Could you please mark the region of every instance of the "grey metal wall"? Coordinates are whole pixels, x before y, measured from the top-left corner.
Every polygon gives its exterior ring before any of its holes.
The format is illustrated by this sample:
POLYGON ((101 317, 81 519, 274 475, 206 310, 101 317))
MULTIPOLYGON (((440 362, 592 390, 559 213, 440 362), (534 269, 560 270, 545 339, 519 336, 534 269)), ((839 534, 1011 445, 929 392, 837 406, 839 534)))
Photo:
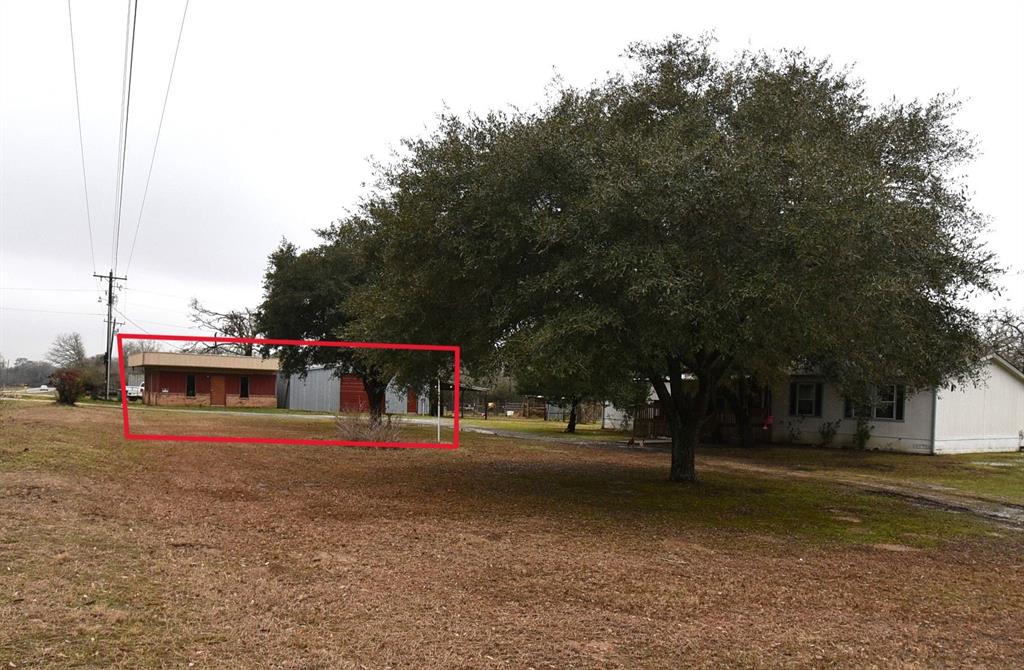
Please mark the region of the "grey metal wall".
POLYGON ((400 388, 392 381, 388 386, 386 393, 385 412, 389 414, 407 414, 407 397, 404 389, 400 388))
POLYGON ((301 379, 298 375, 294 375, 289 379, 288 398, 287 408, 293 409, 336 413, 340 407, 340 379, 334 375, 332 370, 314 369, 309 371, 305 379, 301 379))
MULTIPOLYGON (((334 413, 340 410, 341 380, 333 374, 333 370, 311 369, 305 379, 301 379, 298 374, 287 377, 281 376, 279 380, 279 391, 283 393, 286 388, 286 400, 283 406, 294 410, 318 411, 334 413)), ((389 414, 406 414, 408 409, 406 391, 393 382, 388 385, 386 396, 385 412, 389 414)), ((418 414, 429 415, 429 389, 417 394, 418 414)))

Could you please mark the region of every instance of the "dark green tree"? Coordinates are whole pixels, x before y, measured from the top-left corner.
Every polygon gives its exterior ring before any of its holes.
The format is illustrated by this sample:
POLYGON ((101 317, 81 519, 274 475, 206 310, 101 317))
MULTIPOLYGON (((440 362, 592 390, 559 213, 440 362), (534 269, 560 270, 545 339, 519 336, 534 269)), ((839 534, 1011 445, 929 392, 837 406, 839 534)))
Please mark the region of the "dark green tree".
MULTIPOLYGON (((353 217, 338 222, 319 232, 322 244, 302 252, 292 243, 285 241, 270 255, 264 279, 264 297, 255 318, 256 328, 270 339, 302 339, 336 341, 359 341, 354 328, 354 315, 348 304, 355 290, 367 282, 373 270, 369 257, 370 226, 365 218, 353 217)), ((284 374, 304 374, 311 366, 319 365, 344 373, 354 373, 360 377, 369 400, 371 421, 378 422, 385 409, 386 391, 391 375, 381 368, 379 360, 354 349, 312 346, 269 347, 278 352, 284 374)))
POLYGON ((541 334, 589 365, 610 365, 609 375, 624 366, 649 378, 667 415, 672 437, 672 480, 693 481, 695 447, 714 391, 736 371, 767 382, 793 366, 812 367, 846 387, 898 378, 911 387, 926 387, 970 372, 978 346, 978 318, 963 301, 973 292, 991 290, 992 258, 977 239, 983 225, 954 176, 956 167, 972 157, 972 142, 950 124, 957 106, 947 99, 873 107, 851 75, 798 52, 742 54, 728 62, 715 57, 707 40, 672 39, 657 45, 637 44, 626 52, 632 68, 588 90, 564 89, 537 113, 462 119, 446 117, 432 136, 407 144, 408 155, 383 173, 381 194, 367 206, 377 224, 380 270, 362 294, 359 313, 381 331, 461 344, 471 365, 500 360, 508 342, 541 334))

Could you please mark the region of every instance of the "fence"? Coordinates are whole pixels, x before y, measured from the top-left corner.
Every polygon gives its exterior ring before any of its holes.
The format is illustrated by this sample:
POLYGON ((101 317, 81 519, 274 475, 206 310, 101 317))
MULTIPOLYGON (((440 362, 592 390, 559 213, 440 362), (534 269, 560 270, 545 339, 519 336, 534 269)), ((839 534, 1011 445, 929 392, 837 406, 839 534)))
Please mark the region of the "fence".
POLYGON ((669 435, 669 427, 667 418, 661 411, 660 402, 649 405, 637 408, 635 411, 633 423, 633 432, 635 436, 645 438, 651 438, 661 436, 669 435))

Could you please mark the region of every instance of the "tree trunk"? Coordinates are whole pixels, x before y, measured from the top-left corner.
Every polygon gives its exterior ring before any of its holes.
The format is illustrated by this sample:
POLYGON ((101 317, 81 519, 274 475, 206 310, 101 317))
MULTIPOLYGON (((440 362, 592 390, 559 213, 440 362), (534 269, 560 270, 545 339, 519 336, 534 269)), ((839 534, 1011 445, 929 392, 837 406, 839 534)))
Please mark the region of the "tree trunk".
POLYGON ((743 448, 752 448, 754 445, 754 431, 751 422, 751 413, 748 406, 743 405, 736 410, 737 432, 739 445, 743 448))
POLYGON ((387 382, 383 383, 372 377, 364 376, 362 379, 364 388, 369 402, 370 420, 371 425, 379 425, 386 408, 386 398, 387 382))
POLYGON ((696 482, 695 454, 699 439, 699 421, 695 421, 693 416, 682 416, 678 411, 674 412, 670 411, 669 416, 669 423, 672 442, 670 476, 670 481, 679 482, 696 482))
POLYGON ((751 424, 752 410, 752 382, 741 375, 736 379, 735 388, 727 396, 731 404, 736 424, 737 437, 739 445, 744 448, 752 448, 754 444, 754 432, 751 424))
POLYGON ((696 482, 695 455, 700 437, 701 427, 707 415, 711 391, 716 385, 721 372, 713 371, 715 366, 709 361, 705 366, 692 365, 689 370, 696 376, 697 387, 692 394, 685 392, 683 386, 683 368, 680 360, 670 357, 668 361, 669 381, 667 386, 663 375, 651 375, 651 380, 667 418, 672 442, 672 454, 669 480, 676 482, 696 482))
POLYGON ((566 433, 575 433, 577 422, 579 400, 575 397, 571 397, 571 407, 567 426, 565 430, 566 433))

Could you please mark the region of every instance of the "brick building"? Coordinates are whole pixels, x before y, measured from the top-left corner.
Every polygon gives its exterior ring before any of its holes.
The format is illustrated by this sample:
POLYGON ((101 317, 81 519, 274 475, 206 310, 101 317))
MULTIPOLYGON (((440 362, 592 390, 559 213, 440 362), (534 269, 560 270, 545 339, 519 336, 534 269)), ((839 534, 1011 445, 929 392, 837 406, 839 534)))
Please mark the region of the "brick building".
POLYGON ((144 380, 143 403, 150 405, 227 406, 277 407, 276 391, 279 363, 276 358, 263 359, 255 357, 161 352, 146 352, 128 355, 127 364, 129 369, 142 372, 144 380))

